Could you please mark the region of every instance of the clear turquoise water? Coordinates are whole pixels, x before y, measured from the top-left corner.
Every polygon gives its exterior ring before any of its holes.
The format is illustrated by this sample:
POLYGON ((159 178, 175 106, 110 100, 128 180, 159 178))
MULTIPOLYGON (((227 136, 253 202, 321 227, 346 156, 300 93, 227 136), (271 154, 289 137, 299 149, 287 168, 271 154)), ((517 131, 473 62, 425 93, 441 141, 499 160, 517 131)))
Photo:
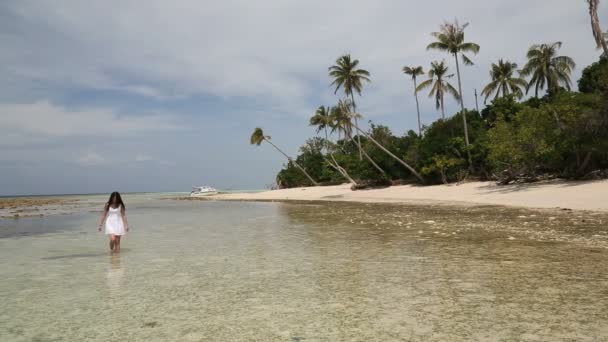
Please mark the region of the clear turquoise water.
MULTIPOLYGON (((608 253, 604 215, 582 216, 576 213, 543 213, 491 207, 473 209, 344 204, 314 204, 246 203, 160 200, 156 195, 126 197, 131 228, 119 254, 109 253, 105 235, 96 232, 98 212, 81 211, 73 214, 14 220, 0 220, 0 341, 456 341, 608 341, 608 253)), ((93 209, 105 198, 87 198, 93 209)))

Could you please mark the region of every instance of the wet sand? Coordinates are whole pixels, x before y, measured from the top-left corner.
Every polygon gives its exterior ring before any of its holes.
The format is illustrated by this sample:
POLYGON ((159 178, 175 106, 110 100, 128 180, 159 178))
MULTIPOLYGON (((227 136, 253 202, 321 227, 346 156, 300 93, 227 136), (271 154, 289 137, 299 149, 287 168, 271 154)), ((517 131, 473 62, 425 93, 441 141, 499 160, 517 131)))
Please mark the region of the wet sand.
POLYGON ((0 198, 0 218, 19 218, 26 217, 43 216, 55 213, 63 213, 75 207, 79 204, 77 199, 69 199, 53 197, 18 197, 16 198, 0 198))

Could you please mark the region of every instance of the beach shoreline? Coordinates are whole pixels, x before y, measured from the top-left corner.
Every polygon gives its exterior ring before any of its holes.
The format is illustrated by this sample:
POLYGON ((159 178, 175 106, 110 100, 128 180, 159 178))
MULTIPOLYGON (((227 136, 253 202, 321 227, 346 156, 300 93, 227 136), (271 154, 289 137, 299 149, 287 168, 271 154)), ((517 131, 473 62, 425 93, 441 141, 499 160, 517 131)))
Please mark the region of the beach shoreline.
POLYGON ((471 182, 458 184, 427 186, 403 185, 376 189, 352 191, 349 184, 333 186, 298 188, 275 190, 253 193, 226 193, 193 199, 226 201, 275 201, 298 202, 336 202, 383 203, 418 205, 444 205, 465 207, 489 205, 535 209, 552 209, 586 211, 608 212, 608 180, 594 181, 575 181, 553 180, 544 182, 508 185, 497 185, 493 182, 471 182))
MULTIPOLYGON (((352 191, 349 184, 330 186, 309 187, 251 192, 222 193, 203 197, 176 196, 159 198, 170 200, 237 201, 307 203, 340 202, 401 204, 415 206, 439 205, 464 208, 483 206, 499 206, 532 209, 608 212, 608 180, 594 181, 573 181, 553 180, 544 182, 509 185, 497 185, 493 182, 472 182, 457 184, 426 186, 404 185, 373 189, 352 191)), ((15 219, 29 217, 40 217, 58 214, 64 214, 99 208, 100 199, 91 203, 91 199, 84 200, 75 195, 70 197, 58 196, 5 198, 0 200, 0 219, 15 219)))

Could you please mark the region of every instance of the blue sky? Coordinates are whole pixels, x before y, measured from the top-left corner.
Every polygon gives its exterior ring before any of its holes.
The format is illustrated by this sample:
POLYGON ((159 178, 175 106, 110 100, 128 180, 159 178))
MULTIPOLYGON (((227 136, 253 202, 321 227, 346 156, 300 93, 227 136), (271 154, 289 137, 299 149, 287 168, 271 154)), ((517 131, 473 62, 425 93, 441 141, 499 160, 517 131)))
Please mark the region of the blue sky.
MULTIPOLYGON (((247 143, 253 127, 260 126, 287 152, 295 155, 299 146, 315 131, 307 126, 307 119, 318 105, 333 105, 338 99, 328 85, 327 69, 340 54, 350 52, 373 77, 357 104, 366 118, 389 126, 399 135, 417 126, 411 83, 400 71, 402 65, 429 65, 431 61, 446 58, 452 68, 452 60, 440 53, 425 51, 431 35, 445 19, 470 23, 466 39, 481 44, 481 53, 473 58, 477 65, 463 69, 465 106, 474 107, 473 89, 487 84, 489 65, 502 57, 523 65, 526 49, 533 43, 563 41, 562 54, 572 56, 578 64, 573 79, 577 80, 583 67, 597 59, 584 0, 538 0, 484 1, 480 0, 396 1, 299 1, 277 0, 245 1, 157 1, 3 0, 0 9, 0 195, 132 191, 187 191, 193 185, 208 184, 221 188, 256 189, 270 185, 285 160, 268 146, 254 147, 247 143)), ((427 124, 439 117, 430 99, 422 98, 422 120, 427 124)), ((447 112, 454 112, 457 104, 448 100, 447 112)), ((604 1, 599 14, 607 13, 608 7, 604 1)), ((608 28, 608 17, 601 15, 603 25, 608 28)))

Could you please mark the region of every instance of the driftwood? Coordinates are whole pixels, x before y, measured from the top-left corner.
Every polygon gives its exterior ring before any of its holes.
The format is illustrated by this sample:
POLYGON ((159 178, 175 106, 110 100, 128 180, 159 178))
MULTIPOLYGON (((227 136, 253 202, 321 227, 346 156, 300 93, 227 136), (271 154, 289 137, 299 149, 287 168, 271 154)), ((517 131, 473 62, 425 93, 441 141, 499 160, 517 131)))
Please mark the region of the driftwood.
POLYGON ((580 178, 583 180, 594 180, 607 179, 608 177, 608 170, 595 170, 593 171, 588 173, 582 177, 580 178))
POLYGON ((493 174, 493 178, 497 179, 497 184, 500 185, 517 184, 526 183, 530 183, 553 179, 558 178, 558 175, 545 173, 535 170, 530 170, 524 167, 515 170, 510 168, 504 170, 498 174, 493 174))
POLYGON ((381 179, 379 180, 362 181, 358 183, 351 186, 351 190, 360 190, 378 188, 388 187, 392 185, 391 181, 387 179, 381 179))

